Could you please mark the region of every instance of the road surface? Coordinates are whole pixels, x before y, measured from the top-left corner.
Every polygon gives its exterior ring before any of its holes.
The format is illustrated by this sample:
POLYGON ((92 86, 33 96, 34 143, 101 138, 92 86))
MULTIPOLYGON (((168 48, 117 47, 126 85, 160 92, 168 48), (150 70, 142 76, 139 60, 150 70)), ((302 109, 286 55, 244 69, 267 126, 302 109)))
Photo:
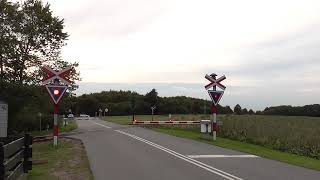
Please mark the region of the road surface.
POLYGON ((96 180, 166 180, 193 180, 197 179, 202 180, 212 179, 223 180, 238 180, 243 179, 266 180, 320 180, 320 172, 307 169, 267 159, 202 143, 191 140, 176 137, 152 131, 144 128, 120 125, 114 124, 93 118, 89 120, 76 120, 79 127, 72 136, 81 139, 85 146, 93 175, 96 180))

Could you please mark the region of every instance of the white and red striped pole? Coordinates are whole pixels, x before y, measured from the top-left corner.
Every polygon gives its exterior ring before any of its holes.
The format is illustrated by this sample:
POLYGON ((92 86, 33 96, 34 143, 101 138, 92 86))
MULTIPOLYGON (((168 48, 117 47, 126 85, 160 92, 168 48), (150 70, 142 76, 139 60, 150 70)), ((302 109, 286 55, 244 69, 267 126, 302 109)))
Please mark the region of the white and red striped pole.
MULTIPOLYGON (((217 125, 216 120, 217 106, 214 104, 212 104, 212 111, 213 117, 212 126, 211 130, 212 129, 213 140, 216 140, 217 131, 216 130, 216 123, 217 125)), ((217 75, 213 73, 210 75, 215 81, 216 79, 216 77, 217 75)), ((215 91, 216 90, 216 86, 213 86, 213 90, 215 91)))
POLYGON ((212 108, 213 120, 212 124, 212 128, 213 140, 216 140, 217 132, 218 127, 217 126, 216 113, 217 115, 217 105, 216 107, 213 103, 212 108))
POLYGON ((58 144, 58 104, 54 104, 54 121, 53 134, 53 138, 54 146, 57 146, 58 144))

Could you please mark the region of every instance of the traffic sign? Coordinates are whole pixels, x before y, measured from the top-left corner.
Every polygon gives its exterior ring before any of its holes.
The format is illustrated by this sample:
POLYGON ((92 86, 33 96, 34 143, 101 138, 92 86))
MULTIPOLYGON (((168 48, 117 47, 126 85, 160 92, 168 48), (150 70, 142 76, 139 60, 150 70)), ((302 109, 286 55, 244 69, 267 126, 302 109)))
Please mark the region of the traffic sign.
POLYGON ((51 98, 55 104, 58 104, 65 92, 66 92, 67 86, 61 85, 46 85, 46 88, 49 93, 49 94, 51 98))
POLYGON ((207 90, 212 87, 217 86, 221 88, 223 90, 227 89, 226 88, 225 86, 220 83, 222 81, 226 79, 226 77, 224 75, 221 77, 217 79, 214 78, 208 75, 207 75, 204 77, 212 83, 209 83, 209 84, 205 86, 206 91, 207 90))
POLYGON ((212 90, 208 90, 209 95, 211 98, 214 105, 216 106, 219 102, 223 95, 224 91, 218 91, 212 90))
POLYGON ((68 67, 58 72, 54 70, 53 71, 50 67, 44 66, 43 65, 42 70, 47 73, 48 77, 44 78, 42 81, 43 84, 47 84, 51 81, 52 81, 56 79, 60 80, 62 82, 67 85, 71 85, 71 81, 67 79, 67 77, 72 69, 72 67, 68 67))

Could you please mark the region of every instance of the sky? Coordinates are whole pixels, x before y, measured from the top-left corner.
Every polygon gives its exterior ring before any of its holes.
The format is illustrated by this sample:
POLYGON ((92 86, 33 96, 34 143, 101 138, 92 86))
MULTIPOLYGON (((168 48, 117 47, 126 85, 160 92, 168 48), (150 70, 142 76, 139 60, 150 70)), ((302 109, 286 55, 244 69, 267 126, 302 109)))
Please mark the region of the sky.
POLYGON ((199 98, 210 99, 204 87, 209 82, 203 77, 207 74, 216 73, 219 77, 224 75, 228 78, 222 82, 227 88, 219 104, 232 106, 239 104, 244 107, 260 110, 267 106, 286 105, 302 105, 320 103, 320 95, 320 1, 316 0, 240 0, 133 0, 48 0, 55 16, 65 19, 65 31, 71 35, 62 51, 62 56, 64 60, 80 62, 80 69, 82 80, 76 94, 96 92, 113 89, 132 90, 144 94, 156 87, 160 96, 170 96, 183 95, 199 98))

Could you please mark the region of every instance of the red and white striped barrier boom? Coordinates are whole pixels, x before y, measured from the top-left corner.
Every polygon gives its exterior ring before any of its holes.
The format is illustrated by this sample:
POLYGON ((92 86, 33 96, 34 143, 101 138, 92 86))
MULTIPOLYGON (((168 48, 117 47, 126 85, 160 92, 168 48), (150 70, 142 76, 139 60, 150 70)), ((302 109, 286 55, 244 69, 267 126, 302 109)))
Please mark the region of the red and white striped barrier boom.
POLYGON ((162 124, 160 125, 165 124, 200 124, 200 121, 138 121, 137 120, 133 121, 133 124, 136 125, 145 125, 158 124, 162 124))

